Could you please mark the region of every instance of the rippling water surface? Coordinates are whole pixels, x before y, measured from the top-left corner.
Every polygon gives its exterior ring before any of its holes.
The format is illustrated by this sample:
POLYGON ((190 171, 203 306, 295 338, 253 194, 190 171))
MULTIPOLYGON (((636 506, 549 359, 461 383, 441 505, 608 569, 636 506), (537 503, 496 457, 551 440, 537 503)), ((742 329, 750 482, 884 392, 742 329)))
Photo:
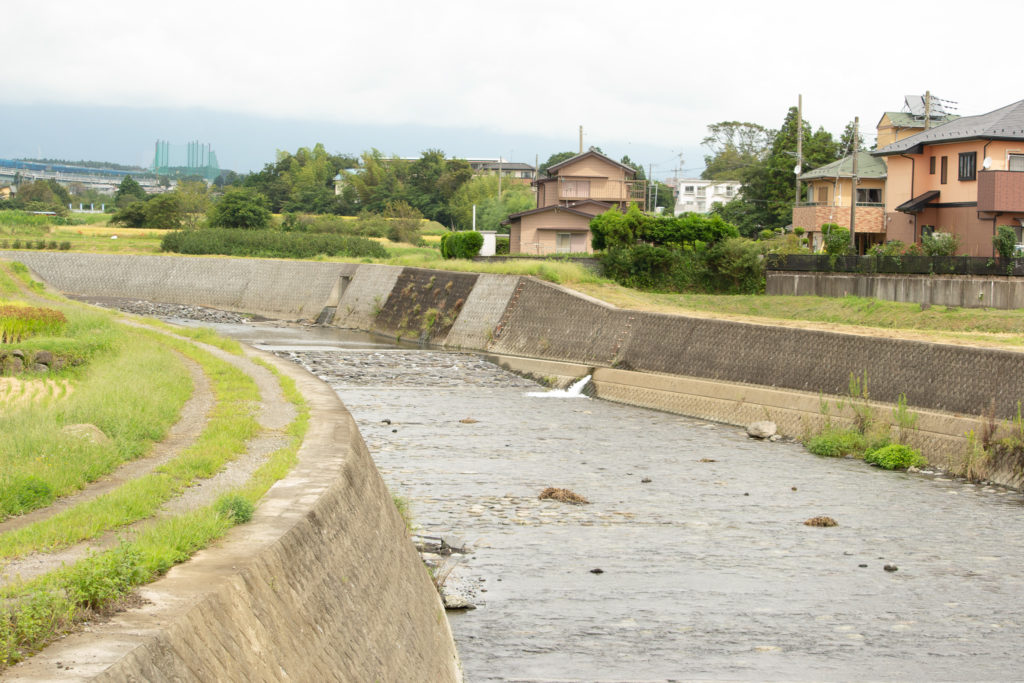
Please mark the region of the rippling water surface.
POLYGON ((796 443, 752 441, 740 429, 601 401, 528 398, 538 387, 469 355, 407 350, 295 349, 278 351, 331 383, 354 416, 390 489, 410 499, 414 518, 425 535, 454 533, 475 549, 454 569, 453 580, 470 594, 478 610, 449 614, 468 681, 531 680, 865 680, 908 681, 1021 680, 1024 667, 1024 511, 1021 494, 927 476, 885 472, 856 461, 816 458, 796 443), (568 487, 591 502, 577 507, 536 498, 547 486, 568 487), (839 527, 809 528, 802 521, 817 515, 832 516, 839 527))

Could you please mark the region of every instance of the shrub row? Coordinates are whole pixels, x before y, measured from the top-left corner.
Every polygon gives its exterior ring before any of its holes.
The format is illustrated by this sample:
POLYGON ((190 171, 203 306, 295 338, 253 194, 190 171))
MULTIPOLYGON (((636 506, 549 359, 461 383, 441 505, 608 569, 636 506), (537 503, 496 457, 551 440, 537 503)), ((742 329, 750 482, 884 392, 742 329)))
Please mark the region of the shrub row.
POLYGON ((59 243, 55 241, 37 240, 24 240, 19 239, 9 240, 0 240, 0 249, 6 249, 10 248, 15 249, 51 249, 70 250, 72 244, 68 241, 63 241, 59 243))
POLYGON ((211 255, 248 256, 282 258, 310 258, 318 255, 355 257, 388 258, 388 251, 377 242, 357 236, 326 233, 298 233, 273 230, 243 230, 207 228, 202 230, 176 231, 168 233, 162 238, 161 247, 162 251, 198 255, 211 255))
POLYGON ((695 247, 655 246, 644 244, 610 249, 600 257, 605 276, 627 287, 645 290, 675 292, 695 291, 750 294, 763 292, 765 285, 764 267, 761 244, 741 238, 729 238, 708 247, 698 243, 695 247))
POLYGON ((478 231, 464 231, 460 232, 450 232, 441 236, 440 248, 442 256, 447 259, 459 258, 464 259, 470 259, 479 254, 480 250, 483 245, 483 236, 478 231))

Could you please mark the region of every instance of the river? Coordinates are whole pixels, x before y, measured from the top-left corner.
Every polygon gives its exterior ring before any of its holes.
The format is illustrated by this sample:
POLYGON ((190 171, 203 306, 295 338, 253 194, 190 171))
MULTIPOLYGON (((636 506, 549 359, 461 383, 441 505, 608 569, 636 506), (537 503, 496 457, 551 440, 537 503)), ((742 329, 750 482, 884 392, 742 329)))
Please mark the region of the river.
POLYGON ((472 550, 453 568, 452 577, 478 609, 448 614, 468 681, 662 681, 666 680, 817 681, 1020 681, 1024 667, 1024 499, 1016 492, 925 474, 891 473, 855 461, 814 457, 798 443, 753 441, 739 428, 585 398, 550 399, 526 396, 539 387, 469 354, 391 348, 380 340, 320 330, 299 334, 247 324, 233 334, 302 364, 330 384, 351 411, 389 488, 408 499, 421 535, 462 537, 472 550), (585 506, 538 500, 538 494, 548 486, 568 488, 590 500, 585 506), (803 521, 820 514, 835 518, 838 527, 805 527, 803 521))

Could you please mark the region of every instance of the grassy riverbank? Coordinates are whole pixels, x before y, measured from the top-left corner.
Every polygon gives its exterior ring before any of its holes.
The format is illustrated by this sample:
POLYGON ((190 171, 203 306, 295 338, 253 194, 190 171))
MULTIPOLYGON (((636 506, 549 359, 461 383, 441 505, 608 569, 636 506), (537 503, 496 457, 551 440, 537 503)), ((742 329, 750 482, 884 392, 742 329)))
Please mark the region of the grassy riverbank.
MULTIPOLYGON (((292 382, 274 372, 286 400, 295 406, 297 417, 284 429, 288 444, 268 455, 249 478, 209 503, 181 506, 177 514, 164 506, 199 480, 211 478, 246 451, 248 441, 262 431, 254 416, 261 397, 252 376, 189 339, 160 332, 167 326, 126 326, 113 314, 57 298, 43 299, 36 288, 25 286, 25 269, 0 262, 0 302, 10 311, 47 309, 59 312, 68 322, 59 332, 28 336, 0 345, 4 358, 46 358, 41 352, 63 359, 44 374, 29 363, 22 369, 8 365, 7 392, 0 394, 0 563, 0 668, 24 659, 53 638, 123 600, 135 586, 152 580, 238 523, 247 521, 260 497, 293 466, 308 422, 308 410, 292 382), (165 437, 195 388, 184 363, 192 363, 209 379, 213 404, 192 441, 135 477, 119 476, 120 465, 149 457, 156 443, 165 437), (25 557, 49 569, 22 579, 9 563, 25 557), (113 484, 90 495, 92 481, 113 476, 113 484), (59 389, 32 393, 17 390, 33 382, 59 389), (50 559, 61 548, 70 553, 61 562, 50 559), (64 429, 72 425, 90 425, 87 429, 64 429), (88 551, 86 540, 101 550, 88 551)), ((195 331, 190 336, 212 342, 209 331, 195 331)), ((216 344, 240 354, 238 344, 224 341, 216 344)))

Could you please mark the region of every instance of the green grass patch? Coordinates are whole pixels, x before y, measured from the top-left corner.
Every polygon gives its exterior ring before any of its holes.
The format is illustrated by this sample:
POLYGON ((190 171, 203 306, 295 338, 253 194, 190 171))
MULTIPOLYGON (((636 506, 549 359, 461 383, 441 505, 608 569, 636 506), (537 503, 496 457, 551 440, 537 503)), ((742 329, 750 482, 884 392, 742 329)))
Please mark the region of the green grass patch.
POLYGON ((0 343, 12 344, 17 343, 28 337, 41 335, 48 336, 60 336, 67 323, 65 316, 57 310, 18 303, 0 304, 0 343))
POLYGON ((300 258, 310 258, 320 255, 333 256, 387 258, 388 252, 379 242, 358 236, 332 233, 307 233, 272 230, 219 229, 206 228, 199 230, 175 231, 167 233, 160 244, 163 251, 195 255, 223 255, 239 257, 300 258))
POLYGON ((865 461, 888 470, 901 469, 906 469, 911 466, 920 467, 928 463, 919 451, 902 444, 889 444, 880 448, 868 451, 864 457, 865 461))
POLYGON ((848 455, 862 456, 869 445, 865 436, 854 430, 848 430, 832 428, 810 438, 805 444, 808 450, 816 455, 828 457, 842 457, 848 455))

